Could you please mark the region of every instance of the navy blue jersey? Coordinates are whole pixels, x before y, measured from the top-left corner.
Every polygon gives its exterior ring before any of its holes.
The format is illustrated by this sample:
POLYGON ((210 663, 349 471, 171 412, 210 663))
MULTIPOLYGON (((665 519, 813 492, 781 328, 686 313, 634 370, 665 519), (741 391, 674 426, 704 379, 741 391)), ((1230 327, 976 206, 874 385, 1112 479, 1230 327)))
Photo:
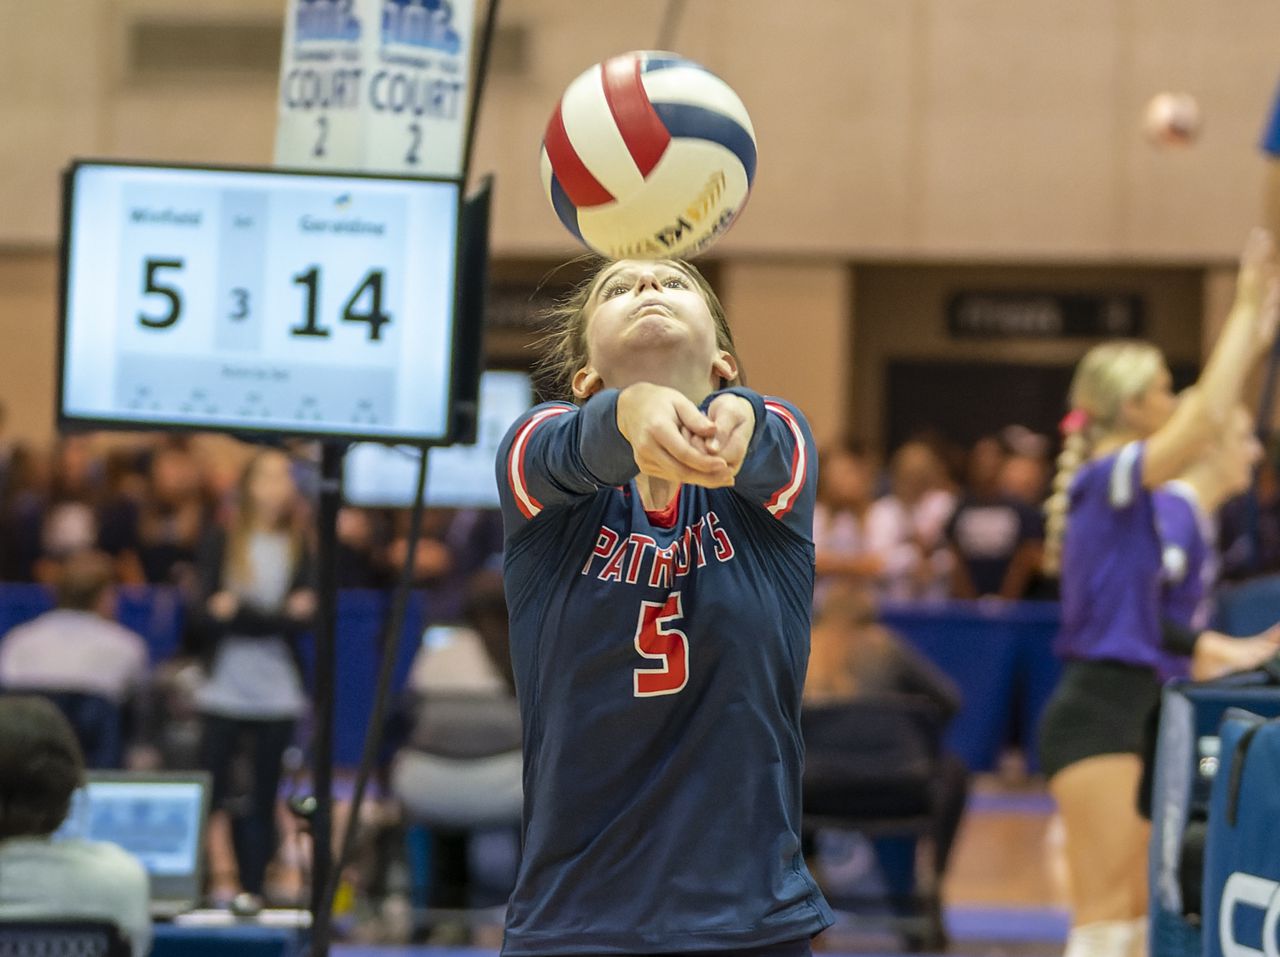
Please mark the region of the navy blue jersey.
POLYGON ((801 692, 807 665, 814 564, 811 532, 817 461, 806 422, 794 406, 735 388, 756 410, 756 428, 734 489, 708 489, 685 484, 665 514, 646 513, 633 481, 638 471, 630 447, 616 426, 617 391, 605 390, 580 407, 555 403, 537 407, 515 424, 504 441, 497 461, 506 532, 505 567, 512 654, 524 728, 524 829, 521 865, 508 911, 504 955, 732 950, 804 938, 831 924, 832 914, 804 864, 800 848, 801 692))

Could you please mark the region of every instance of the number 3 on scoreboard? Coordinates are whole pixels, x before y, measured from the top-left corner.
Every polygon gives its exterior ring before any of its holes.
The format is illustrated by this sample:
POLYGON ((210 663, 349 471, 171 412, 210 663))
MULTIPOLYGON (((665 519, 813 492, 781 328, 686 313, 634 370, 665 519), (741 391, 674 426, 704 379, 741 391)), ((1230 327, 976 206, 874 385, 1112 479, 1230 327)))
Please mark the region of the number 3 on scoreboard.
POLYGON ((642 697, 676 694, 686 686, 688 677, 688 639, 686 633, 668 624, 683 616, 680 592, 674 592, 663 603, 642 601, 634 643, 639 654, 646 658, 661 661, 663 665, 658 668, 634 670, 634 696, 642 697))

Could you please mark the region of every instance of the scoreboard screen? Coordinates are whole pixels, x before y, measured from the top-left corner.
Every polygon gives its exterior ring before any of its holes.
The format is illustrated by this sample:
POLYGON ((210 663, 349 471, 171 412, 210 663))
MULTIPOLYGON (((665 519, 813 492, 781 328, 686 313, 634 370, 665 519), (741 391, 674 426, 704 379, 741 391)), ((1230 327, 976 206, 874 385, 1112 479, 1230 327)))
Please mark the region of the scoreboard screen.
POLYGON ((68 426, 185 428, 398 442, 447 442, 452 418, 456 304, 458 300, 461 185, 457 180, 397 178, 282 170, 160 166, 79 161, 65 175, 59 421, 68 426))

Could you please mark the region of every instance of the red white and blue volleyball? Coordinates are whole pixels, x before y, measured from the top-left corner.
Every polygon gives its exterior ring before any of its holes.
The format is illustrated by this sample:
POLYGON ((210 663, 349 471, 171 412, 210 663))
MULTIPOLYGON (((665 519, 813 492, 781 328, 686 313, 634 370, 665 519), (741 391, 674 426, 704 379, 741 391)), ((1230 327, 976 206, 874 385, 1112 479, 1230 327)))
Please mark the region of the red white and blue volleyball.
POLYGON ((687 258, 704 251, 729 228, 747 201, 756 169, 756 138, 746 107, 731 87, 707 68, 670 52, 636 51, 613 57, 586 70, 567 86, 548 123, 540 157, 543 185, 553 209, 568 231, 584 244, 607 258, 687 258))

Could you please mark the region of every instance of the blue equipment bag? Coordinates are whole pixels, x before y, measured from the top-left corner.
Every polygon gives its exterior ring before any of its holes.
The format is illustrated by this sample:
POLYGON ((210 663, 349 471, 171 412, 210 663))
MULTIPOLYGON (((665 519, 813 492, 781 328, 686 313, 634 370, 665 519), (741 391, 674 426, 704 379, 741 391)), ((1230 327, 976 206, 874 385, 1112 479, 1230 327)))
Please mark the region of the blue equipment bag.
POLYGON ((1205 957, 1272 957, 1280 951, 1280 721, 1232 709, 1227 713, 1220 731, 1221 752, 1219 769, 1212 788, 1206 849, 1203 900, 1205 957))
POLYGON ((1219 768, 1219 725, 1229 708, 1240 708, 1268 717, 1280 717, 1280 688, 1274 676, 1260 670, 1203 683, 1180 680, 1170 682, 1163 691, 1153 770, 1149 864, 1150 908, 1150 952, 1153 957, 1201 957, 1201 916, 1204 843, 1212 783, 1219 768))

